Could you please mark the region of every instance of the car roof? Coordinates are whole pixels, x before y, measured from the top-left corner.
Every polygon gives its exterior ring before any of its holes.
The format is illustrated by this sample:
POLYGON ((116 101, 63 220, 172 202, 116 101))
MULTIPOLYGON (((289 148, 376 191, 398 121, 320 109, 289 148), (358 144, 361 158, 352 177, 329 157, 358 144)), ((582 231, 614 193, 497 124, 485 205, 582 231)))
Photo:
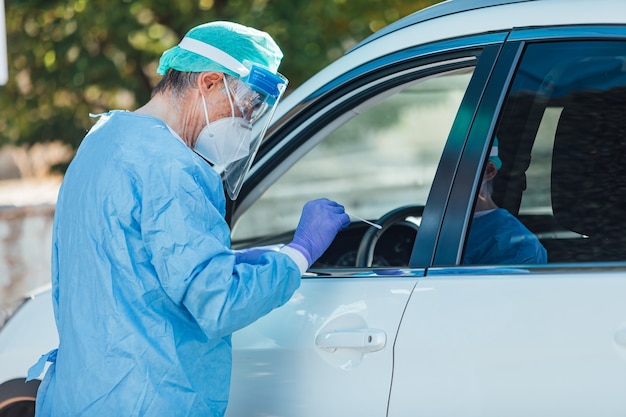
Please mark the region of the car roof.
POLYGON ((500 6, 506 4, 527 2, 536 0, 448 0, 420 10, 385 27, 371 35, 345 53, 348 53, 362 46, 388 34, 402 29, 409 26, 429 20, 439 18, 450 15, 488 7, 500 6))

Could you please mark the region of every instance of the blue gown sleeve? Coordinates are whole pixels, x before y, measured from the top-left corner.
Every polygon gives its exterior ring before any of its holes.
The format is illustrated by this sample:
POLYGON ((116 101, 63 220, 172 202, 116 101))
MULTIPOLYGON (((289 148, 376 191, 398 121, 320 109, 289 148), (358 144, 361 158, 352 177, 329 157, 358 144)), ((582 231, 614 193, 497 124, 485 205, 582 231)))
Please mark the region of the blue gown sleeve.
POLYGON ((244 327, 288 301, 300 284, 301 275, 297 265, 286 255, 279 252, 268 252, 258 257, 238 260, 230 246, 230 231, 223 214, 224 200, 222 186, 217 175, 189 169, 174 169, 169 172, 156 173, 163 176, 143 186, 141 228, 144 242, 162 287, 174 302, 185 307, 207 336, 214 338, 224 337, 244 327))

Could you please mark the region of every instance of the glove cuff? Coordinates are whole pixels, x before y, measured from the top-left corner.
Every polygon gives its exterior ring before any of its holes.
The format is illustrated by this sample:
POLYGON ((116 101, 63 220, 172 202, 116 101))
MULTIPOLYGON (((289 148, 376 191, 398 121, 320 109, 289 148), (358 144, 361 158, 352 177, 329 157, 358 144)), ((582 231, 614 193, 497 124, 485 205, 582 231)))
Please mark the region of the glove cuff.
POLYGON ((307 261, 309 266, 312 265, 312 261, 311 254, 302 246, 296 243, 292 242, 286 245, 286 246, 294 249, 298 251, 305 257, 307 261))
POLYGON ((281 248, 279 252, 284 254, 288 256, 291 260, 295 262, 302 276, 308 270, 309 266, 308 262, 305 256, 298 250, 294 248, 285 245, 281 248))

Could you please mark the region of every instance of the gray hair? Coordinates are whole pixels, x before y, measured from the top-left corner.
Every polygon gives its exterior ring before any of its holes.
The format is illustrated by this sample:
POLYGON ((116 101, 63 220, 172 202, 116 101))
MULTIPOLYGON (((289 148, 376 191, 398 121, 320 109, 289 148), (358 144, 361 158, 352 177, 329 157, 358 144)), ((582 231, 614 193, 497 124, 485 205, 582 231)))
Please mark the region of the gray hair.
POLYGON ((152 97, 159 93, 171 92, 176 98, 180 98, 191 88, 195 87, 200 72, 183 72, 172 69, 169 69, 152 91, 152 97))

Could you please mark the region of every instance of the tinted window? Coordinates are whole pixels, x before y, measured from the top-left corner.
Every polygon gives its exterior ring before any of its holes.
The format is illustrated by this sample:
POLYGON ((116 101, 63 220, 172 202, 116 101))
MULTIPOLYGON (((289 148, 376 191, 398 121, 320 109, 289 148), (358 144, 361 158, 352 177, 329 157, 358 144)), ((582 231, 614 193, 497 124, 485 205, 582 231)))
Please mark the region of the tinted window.
MULTIPOLYGON (((626 260, 626 215, 626 166, 623 162, 626 154, 626 42, 553 42, 528 45, 517 71, 496 131, 498 154, 502 164, 493 181, 493 200, 496 205, 508 211, 536 236, 547 252, 547 262, 598 262, 626 260)), ((502 238, 491 246, 493 254, 478 264, 524 263, 523 256, 516 256, 516 251, 526 250, 514 245, 524 238, 520 232, 506 236, 507 231, 495 228, 479 237, 480 220, 474 217, 465 254, 465 263, 470 263, 477 246, 488 240, 502 238), (509 254, 496 256, 496 252, 509 254)), ((534 259, 527 259, 528 263, 545 263, 538 257, 534 259)), ((475 214, 479 212, 481 201, 479 197, 475 214)))

